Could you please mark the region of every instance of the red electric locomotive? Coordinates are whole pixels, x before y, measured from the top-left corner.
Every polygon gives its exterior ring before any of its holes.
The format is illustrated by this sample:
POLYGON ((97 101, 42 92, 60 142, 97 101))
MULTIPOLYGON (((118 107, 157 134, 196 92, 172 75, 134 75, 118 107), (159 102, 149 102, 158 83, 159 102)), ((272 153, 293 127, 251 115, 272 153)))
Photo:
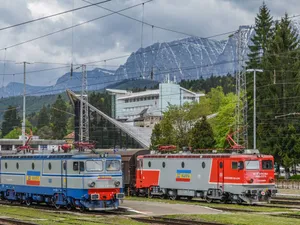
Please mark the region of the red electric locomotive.
POLYGON ((208 203, 214 201, 244 203, 243 202, 252 204, 260 202, 267 202, 278 192, 275 186, 274 173, 274 161, 273 156, 249 153, 250 154, 155 154, 141 155, 137 157, 137 162, 135 191, 137 195, 147 195, 150 197, 157 196, 164 198, 176 199, 180 197, 184 197, 190 199, 194 197, 207 199, 208 203))

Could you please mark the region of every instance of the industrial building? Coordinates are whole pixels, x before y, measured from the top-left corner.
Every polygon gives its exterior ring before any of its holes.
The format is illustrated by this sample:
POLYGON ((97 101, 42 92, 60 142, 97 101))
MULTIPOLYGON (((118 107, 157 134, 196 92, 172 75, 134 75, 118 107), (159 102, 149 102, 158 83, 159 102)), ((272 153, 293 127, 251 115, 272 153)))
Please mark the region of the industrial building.
POLYGON ((112 96, 112 118, 124 123, 134 126, 153 127, 156 122, 159 122, 163 114, 168 108, 169 105, 175 105, 179 106, 185 103, 199 102, 201 97, 205 95, 200 93, 195 93, 184 88, 177 84, 170 82, 169 82, 159 84, 159 89, 154 90, 150 90, 139 92, 133 92, 124 90, 110 89, 106 89, 112 96))

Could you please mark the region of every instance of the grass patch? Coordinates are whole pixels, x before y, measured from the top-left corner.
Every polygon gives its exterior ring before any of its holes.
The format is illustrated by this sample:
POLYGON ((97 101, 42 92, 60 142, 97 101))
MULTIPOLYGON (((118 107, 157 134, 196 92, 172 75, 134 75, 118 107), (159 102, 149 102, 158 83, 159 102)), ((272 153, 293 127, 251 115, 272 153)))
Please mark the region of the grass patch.
POLYGON ((242 205, 234 204, 229 204, 213 203, 209 203, 198 201, 184 201, 174 200, 176 201, 165 199, 160 199, 156 198, 148 199, 150 198, 132 197, 125 197, 127 198, 123 201, 130 200, 141 201, 145 201, 162 202, 172 204, 186 204, 204 206, 214 208, 214 207, 219 208, 221 208, 225 210, 228 209, 238 209, 256 212, 288 212, 291 210, 287 208, 273 208, 257 206, 242 205))
POLYGON ((58 212, 45 211, 37 209, 33 209, 22 207, 16 207, 4 206, 0 205, 0 216, 5 216, 24 221, 32 222, 43 225, 50 225, 55 224, 66 225, 70 224, 87 225, 96 225, 94 224, 101 225, 111 224, 118 225, 140 225, 145 224, 138 222, 134 221, 129 218, 119 216, 111 215, 101 215, 97 216, 93 215, 86 215, 70 214, 65 212, 57 213, 58 212))
POLYGON ((217 222, 226 224, 241 225, 274 225, 294 225, 299 223, 299 219, 287 218, 270 216, 268 215, 254 215, 243 213, 236 213, 232 214, 227 214, 197 215, 176 215, 168 216, 166 217, 182 219, 195 220, 204 220, 210 222, 217 222))

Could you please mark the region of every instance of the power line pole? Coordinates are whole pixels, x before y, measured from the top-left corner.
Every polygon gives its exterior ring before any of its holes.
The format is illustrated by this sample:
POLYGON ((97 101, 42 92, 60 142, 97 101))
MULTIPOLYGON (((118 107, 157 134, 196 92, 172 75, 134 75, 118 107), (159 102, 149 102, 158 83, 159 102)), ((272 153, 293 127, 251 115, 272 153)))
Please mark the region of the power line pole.
POLYGON ((23 99, 23 113, 22 130, 22 141, 24 147, 26 141, 25 139, 25 135, 26 119, 26 64, 31 64, 29 63, 24 61, 23 63, 24 71, 24 82, 23 99))
POLYGON ((256 149, 256 72, 263 72, 263 70, 259 69, 247 69, 247 72, 254 72, 253 89, 253 149, 256 149))
POLYGON ((88 142, 89 140, 89 114, 88 101, 87 76, 86 65, 82 65, 82 84, 80 108, 80 140, 81 142, 85 141, 88 142))
POLYGON ((245 148, 248 148, 248 109, 247 94, 246 81, 245 62, 246 50, 247 48, 251 30, 252 28, 249 26, 240 26, 238 31, 234 35, 237 43, 236 52, 237 63, 235 64, 236 72, 236 90, 237 100, 235 112, 235 130, 237 131, 235 134, 235 139, 237 143, 245 146, 245 148), (239 133, 242 132, 242 135, 239 133))

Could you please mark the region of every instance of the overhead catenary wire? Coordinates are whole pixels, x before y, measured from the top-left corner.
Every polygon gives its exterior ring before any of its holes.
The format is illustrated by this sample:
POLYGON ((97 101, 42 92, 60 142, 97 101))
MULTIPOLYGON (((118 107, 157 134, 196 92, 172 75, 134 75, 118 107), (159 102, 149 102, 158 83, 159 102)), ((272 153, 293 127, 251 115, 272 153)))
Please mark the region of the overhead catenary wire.
MULTIPOLYGON (((180 34, 187 36, 193 37, 204 38, 193 34, 191 34, 184 32, 168 28, 152 24, 148 22, 143 21, 133 17, 120 13, 105 7, 99 5, 95 5, 98 7, 107 10, 111 12, 114 12, 121 16, 122 16, 135 21, 151 27, 157 28, 158 29, 167 31, 175 33, 180 34)), ((214 35, 206 38, 210 38, 222 36, 236 32, 236 30, 232 31, 230 31, 214 35)), ((93 2, 85 0, 81 0, 89 4, 93 4, 93 2)))
MULTIPOLYGON (((92 19, 76 24, 72 26, 66 27, 62 29, 52 32, 42 35, 38 37, 37 37, 24 41, 8 46, 0 49, 0 51, 3 51, 5 49, 7 49, 22 45, 33 41, 37 40, 53 35, 64 31, 69 30, 76 27, 81 26, 88 23, 104 18, 110 16, 118 12, 120 12, 128 10, 141 5, 142 3, 138 3, 140 4, 133 5, 122 9, 115 12, 115 13, 111 13, 98 17, 92 19)), ((153 0, 149 0, 145 2, 143 3, 145 4, 149 2, 153 0)))
POLYGON ((6 30, 12 28, 24 25, 39 21, 50 18, 54 17, 68 13, 76 11, 87 8, 92 7, 92 6, 101 4, 106 3, 112 1, 110 0, 106 0, 104 1, 99 2, 95 3, 90 4, 92 5, 87 5, 80 7, 79 7, 75 9, 74 8, 70 10, 62 11, 64 12, 57 13, 50 15, 42 17, 36 19, 30 20, 16 24, 1 28, 0 27, 0 31, 6 30))

